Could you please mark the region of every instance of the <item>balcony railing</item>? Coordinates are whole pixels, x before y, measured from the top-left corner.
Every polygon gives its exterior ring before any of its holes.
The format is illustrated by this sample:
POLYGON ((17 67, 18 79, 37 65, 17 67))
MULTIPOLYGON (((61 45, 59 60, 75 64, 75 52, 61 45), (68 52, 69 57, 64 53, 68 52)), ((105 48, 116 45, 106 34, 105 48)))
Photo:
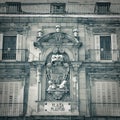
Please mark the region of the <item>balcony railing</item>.
POLYGON ((120 116, 120 103, 91 103, 91 116, 120 116))
POLYGON ((27 61, 28 59, 28 50, 26 49, 1 49, 0 52, 1 60, 10 60, 23 61, 27 61))
POLYGON ((103 51, 99 49, 88 49, 90 50, 86 51, 86 59, 85 57, 86 61, 90 62, 103 61, 107 61, 105 62, 110 61, 120 61, 120 50, 115 50, 107 51, 103 51))
POLYGON ((0 116, 22 116, 23 114, 23 108, 24 104, 22 103, 0 103, 0 116))

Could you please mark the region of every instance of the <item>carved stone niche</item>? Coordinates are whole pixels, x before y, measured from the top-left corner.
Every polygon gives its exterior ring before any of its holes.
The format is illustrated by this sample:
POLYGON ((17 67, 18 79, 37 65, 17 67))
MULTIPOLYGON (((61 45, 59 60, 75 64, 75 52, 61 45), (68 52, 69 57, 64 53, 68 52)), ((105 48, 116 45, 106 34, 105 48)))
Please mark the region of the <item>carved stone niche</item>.
POLYGON ((70 87, 73 87, 71 86, 70 85, 70 76, 74 74, 71 74, 70 66, 72 61, 77 61, 78 63, 78 58, 79 54, 80 53, 76 52, 80 48, 82 44, 77 37, 72 36, 60 31, 55 31, 57 32, 49 33, 49 34, 38 37, 36 42, 34 42, 34 46, 40 49, 41 51, 40 63, 42 61, 46 62, 45 63, 42 78, 39 78, 42 80, 41 84, 42 84, 41 88, 42 100, 49 101, 61 101, 59 100, 66 101, 70 101, 70 87))

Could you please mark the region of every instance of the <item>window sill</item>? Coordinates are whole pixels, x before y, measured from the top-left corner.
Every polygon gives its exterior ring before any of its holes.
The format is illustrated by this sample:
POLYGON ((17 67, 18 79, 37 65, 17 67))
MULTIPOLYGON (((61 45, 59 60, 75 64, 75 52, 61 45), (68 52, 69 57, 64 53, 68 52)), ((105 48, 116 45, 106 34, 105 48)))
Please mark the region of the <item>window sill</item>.
POLYGON ((105 63, 113 62, 113 60, 101 60, 98 62, 107 62, 105 63))
POLYGON ((16 62, 16 60, 0 60, 3 62, 16 62))

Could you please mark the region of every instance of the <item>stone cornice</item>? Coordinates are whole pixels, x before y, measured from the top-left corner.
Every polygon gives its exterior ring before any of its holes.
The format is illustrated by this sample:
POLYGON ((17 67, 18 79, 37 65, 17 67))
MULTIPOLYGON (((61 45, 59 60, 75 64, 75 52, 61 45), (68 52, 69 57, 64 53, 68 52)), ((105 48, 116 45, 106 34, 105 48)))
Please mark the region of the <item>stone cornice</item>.
POLYGON ((65 15, 61 14, 60 15, 54 14, 0 14, 0 17, 25 17, 23 18, 27 17, 25 18, 30 17, 48 17, 46 18, 53 17, 65 17, 72 18, 70 17, 75 18, 87 18, 85 19, 92 18, 101 18, 99 19, 106 18, 112 18, 117 19, 115 18, 120 18, 120 15, 116 14, 118 15, 112 14, 114 15, 110 14, 112 15, 105 15, 107 14, 103 15, 89 14, 83 14, 85 15, 79 14, 63 14, 65 15))
POLYGON ((108 23, 113 24, 115 23, 120 24, 120 15, 104 15, 88 14, 83 14, 85 15, 79 14, 58 14, 60 15, 54 14, 0 14, 0 22, 3 23, 14 23, 12 22, 21 23, 31 23, 48 22, 52 23, 50 22, 59 22, 57 23, 65 22, 69 23, 70 22, 75 23, 73 22, 77 23, 76 22, 84 24, 92 23, 95 24, 96 22, 101 23, 103 23, 104 20, 104 23, 110 22, 108 23))

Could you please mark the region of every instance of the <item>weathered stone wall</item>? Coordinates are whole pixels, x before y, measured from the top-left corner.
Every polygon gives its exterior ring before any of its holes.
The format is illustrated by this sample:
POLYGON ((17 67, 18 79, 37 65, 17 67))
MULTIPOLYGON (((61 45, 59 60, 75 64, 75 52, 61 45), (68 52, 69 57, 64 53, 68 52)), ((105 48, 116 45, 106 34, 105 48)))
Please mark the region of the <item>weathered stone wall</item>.
MULTIPOLYGON (((47 1, 49 0, 40 1, 36 0, 32 1, 32 0, 27 1, 21 0, 14 0, 16 1, 9 0, 9 2, 21 2, 22 3, 22 7, 21 7, 23 12, 28 13, 50 13, 50 4, 53 3, 66 3, 66 13, 94 13, 95 3, 99 1, 100 0, 84 0, 86 1, 82 0, 80 1, 78 0, 75 1, 71 0, 60 0, 62 1, 51 0, 47 1), (39 4, 34 4, 37 3, 39 4), (30 3, 32 4, 29 4, 30 3)), ((119 2, 119 0, 110 0, 107 2, 111 2, 111 12, 113 13, 117 13, 115 12, 119 13, 120 7, 119 7, 120 5, 118 4, 119 2)), ((5 5, 2 5, 0 11, 1 12, 6 12, 6 8, 5 5)), ((0 3, 3 3, 8 2, 7 0, 1 0, 0 3)))

